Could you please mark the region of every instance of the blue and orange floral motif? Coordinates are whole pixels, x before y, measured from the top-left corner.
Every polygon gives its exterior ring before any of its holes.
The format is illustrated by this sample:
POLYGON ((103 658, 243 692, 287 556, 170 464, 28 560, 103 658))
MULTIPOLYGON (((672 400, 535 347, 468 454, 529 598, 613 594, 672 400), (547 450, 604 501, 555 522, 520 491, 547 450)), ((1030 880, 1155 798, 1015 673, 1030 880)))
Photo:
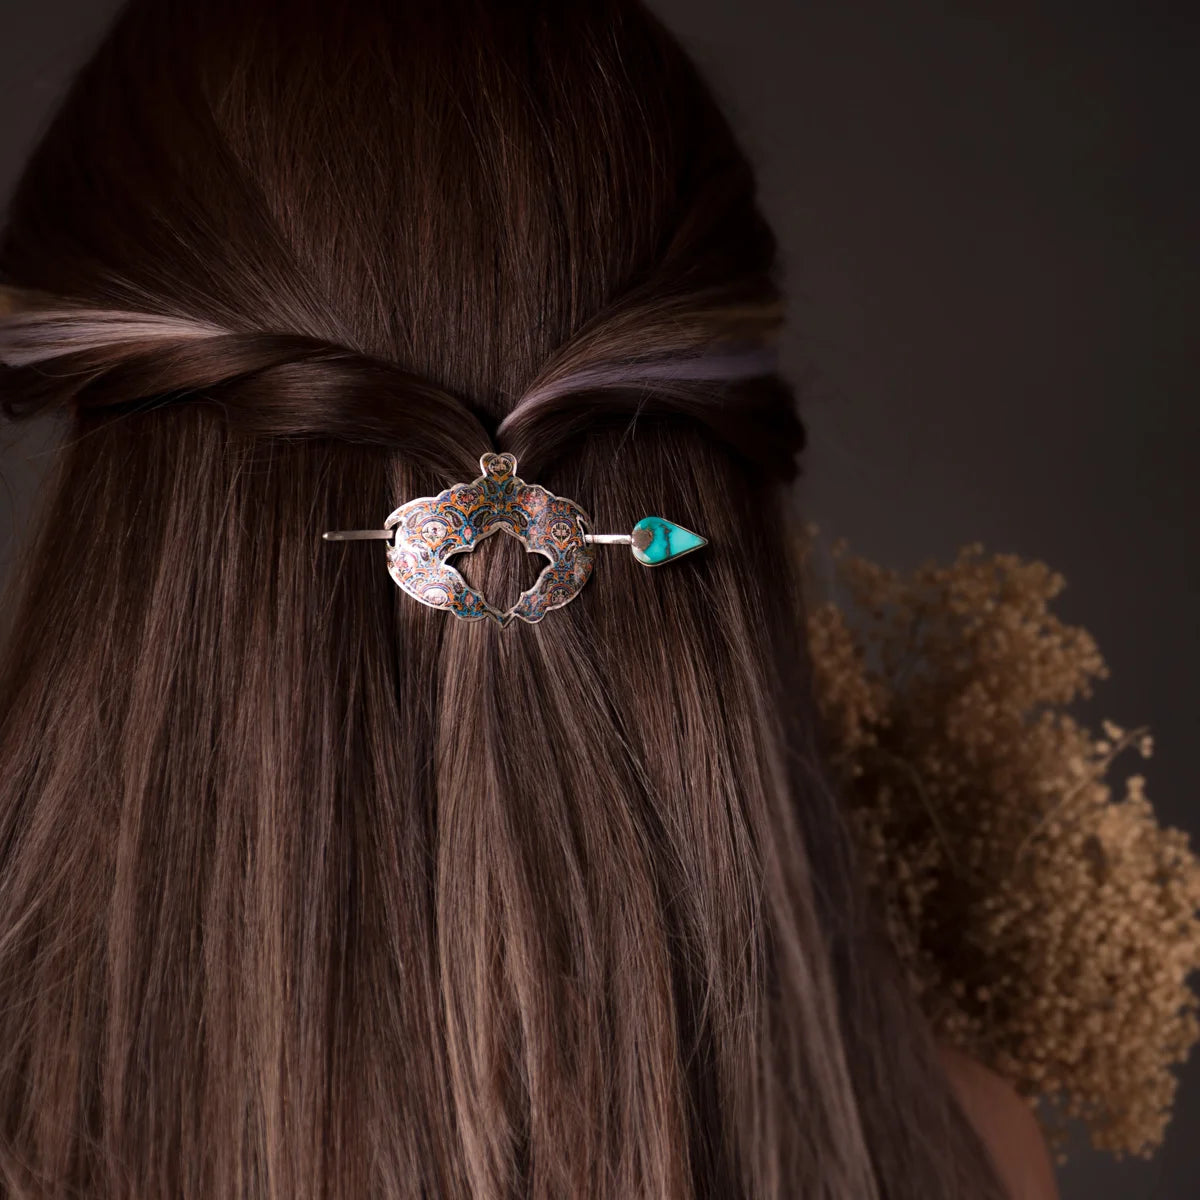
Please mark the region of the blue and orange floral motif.
POLYGON ((480 460, 481 476, 472 482, 456 484, 434 496, 415 499, 396 509, 385 521, 385 528, 397 527, 387 553, 389 574, 404 591, 429 607, 448 610, 463 619, 493 618, 502 628, 517 617, 533 624, 577 595, 589 578, 594 564, 593 547, 583 538, 590 518, 578 504, 516 477, 516 458, 508 453, 485 453, 480 460), (473 551, 482 540, 500 531, 516 537, 530 550, 550 559, 533 586, 522 593, 507 611, 495 608, 445 560, 456 554, 473 551))

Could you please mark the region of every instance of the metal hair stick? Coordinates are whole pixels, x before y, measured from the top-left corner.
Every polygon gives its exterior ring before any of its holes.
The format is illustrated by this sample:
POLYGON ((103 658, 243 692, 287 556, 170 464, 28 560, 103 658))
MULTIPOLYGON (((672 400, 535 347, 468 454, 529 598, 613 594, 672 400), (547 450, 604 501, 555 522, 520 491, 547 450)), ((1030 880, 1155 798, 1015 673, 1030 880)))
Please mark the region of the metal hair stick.
POLYGON ((327 531, 321 536, 328 541, 391 539, 387 552, 388 571, 399 587, 425 605, 449 611, 461 619, 491 618, 503 627, 517 617, 534 624, 549 611, 573 600, 590 576, 594 562, 592 545, 628 544, 636 561, 647 566, 663 565, 707 544, 707 538, 664 518, 648 515, 637 522, 630 533, 588 533, 589 516, 577 503, 517 478, 514 455, 487 453, 480 458, 481 476, 470 483, 458 483, 434 496, 417 498, 400 506, 387 518, 382 529, 327 531), (537 579, 506 611, 495 608, 446 561, 454 555, 473 551, 481 541, 501 530, 517 538, 530 550, 550 560, 537 579))

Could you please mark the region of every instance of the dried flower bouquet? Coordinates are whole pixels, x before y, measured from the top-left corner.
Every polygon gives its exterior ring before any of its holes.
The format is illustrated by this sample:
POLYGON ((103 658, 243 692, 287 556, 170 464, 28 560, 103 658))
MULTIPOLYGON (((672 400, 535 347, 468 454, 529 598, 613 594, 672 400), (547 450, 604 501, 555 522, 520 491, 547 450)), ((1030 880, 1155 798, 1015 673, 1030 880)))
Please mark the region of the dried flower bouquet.
MULTIPOLYGON (((953 563, 899 573, 852 555, 841 541, 832 549, 832 597, 810 602, 809 633, 819 708, 830 758, 847 797, 887 928, 922 1003, 940 1035, 988 1063, 1039 1105, 1048 1134, 1061 1149, 1068 1118, 1082 1118, 1096 1147, 1113 1153, 1150 1155, 1162 1141, 1177 1084, 1171 1068, 1185 1058, 1200 1034, 1190 975, 1200 967, 1200 865, 1183 833, 1159 825, 1138 774, 1113 782, 1116 760, 1153 750, 1149 733, 1106 722, 1094 733, 1065 710, 1108 673, 1093 637, 1060 621, 1049 609, 1065 580, 1045 565, 966 546, 953 563)), ((813 582, 813 528, 801 554, 813 582)))

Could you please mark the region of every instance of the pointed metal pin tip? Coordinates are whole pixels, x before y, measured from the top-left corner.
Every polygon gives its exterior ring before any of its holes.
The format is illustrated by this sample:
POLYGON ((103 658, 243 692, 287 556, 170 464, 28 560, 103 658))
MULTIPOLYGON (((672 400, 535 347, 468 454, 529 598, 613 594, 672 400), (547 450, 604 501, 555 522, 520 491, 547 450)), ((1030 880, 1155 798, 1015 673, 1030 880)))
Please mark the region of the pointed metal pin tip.
POLYGON ((383 529, 335 531, 327 531, 322 534, 323 539, 333 541, 364 540, 373 539, 389 539, 393 537, 395 529, 383 529))

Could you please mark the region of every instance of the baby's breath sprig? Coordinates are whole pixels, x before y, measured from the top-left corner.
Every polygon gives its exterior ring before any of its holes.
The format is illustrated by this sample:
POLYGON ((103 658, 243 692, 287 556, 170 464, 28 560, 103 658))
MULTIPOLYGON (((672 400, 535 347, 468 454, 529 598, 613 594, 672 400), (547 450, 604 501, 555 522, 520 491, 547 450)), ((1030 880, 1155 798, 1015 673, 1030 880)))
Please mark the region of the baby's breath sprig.
MULTIPOLYGON (((938 1035, 987 1062, 1039 1105, 1049 1136, 1061 1149, 1067 1118, 1082 1118, 1097 1149, 1149 1156, 1162 1141, 1177 1084, 1172 1068, 1184 1060, 1200 1035, 1192 973, 1200 969, 1200 864, 1183 833, 1158 824, 1141 774, 1110 780, 1118 759, 1153 753, 1150 732, 1105 721, 1095 734, 1065 710, 1109 674, 1094 639, 1085 630, 1064 624, 1049 609, 1065 580, 1042 563, 965 545, 950 565, 929 563, 903 574, 854 555, 841 540, 832 547, 834 596, 810 603, 809 632, 818 702, 829 759, 843 788, 890 936, 938 1035)), ((815 528, 801 550, 810 558, 815 528)))

